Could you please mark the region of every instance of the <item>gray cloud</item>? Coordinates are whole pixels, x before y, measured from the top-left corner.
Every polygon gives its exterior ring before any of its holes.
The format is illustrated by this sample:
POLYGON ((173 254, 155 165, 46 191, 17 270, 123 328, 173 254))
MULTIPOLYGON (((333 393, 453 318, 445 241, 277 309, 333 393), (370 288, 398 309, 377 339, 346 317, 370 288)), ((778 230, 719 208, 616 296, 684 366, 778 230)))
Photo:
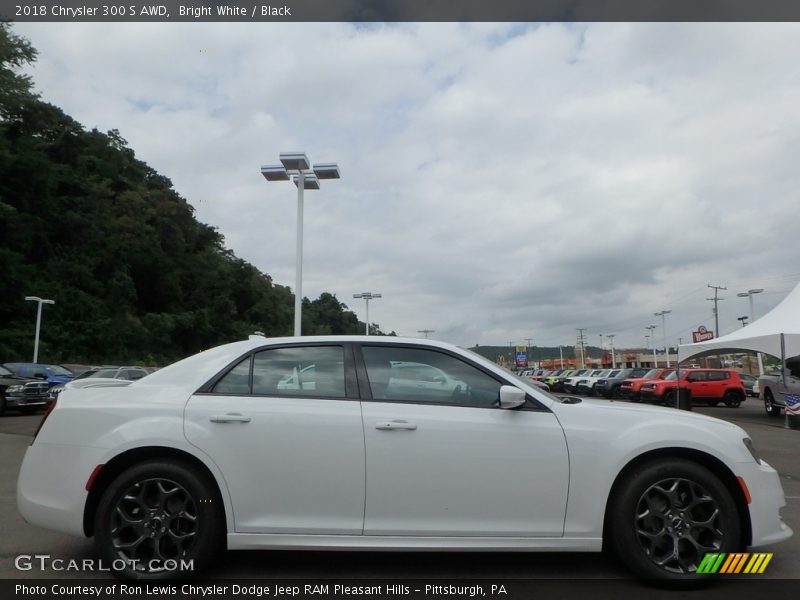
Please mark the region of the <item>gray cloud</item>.
POLYGON ((617 346, 640 344, 653 312, 671 307, 667 330, 672 344, 701 323, 711 325, 708 282, 730 288, 720 308, 722 331, 740 326, 735 319, 750 309, 735 293, 749 287, 765 287, 756 304, 763 314, 800 280, 796 248, 800 85, 796 63, 800 40, 797 24, 546 24, 411 24, 356 27, 347 24, 19 24, 14 27, 41 51, 33 76, 44 98, 59 105, 89 127, 118 128, 140 157, 165 174, 196 208, 198 219, 219 228, 232 250, 284 284, 294 283, 295 187, 264 183, 258 166, 276 161, 280 151, 303 149, 316 161, 338 161, 344 177, 306 195, 304 293, 312 297, 329 290, 359 312, 364 308, 351 294, 369 289, 385 296, 371 305, 370 315, 385 328, 413 336, 421 328, 436 328, 436 336, 460 344, 501 344, 531 336, 543 344, 574 343, 576 327, 588 327, 594 344, 598 333, 617 333, 617 346))

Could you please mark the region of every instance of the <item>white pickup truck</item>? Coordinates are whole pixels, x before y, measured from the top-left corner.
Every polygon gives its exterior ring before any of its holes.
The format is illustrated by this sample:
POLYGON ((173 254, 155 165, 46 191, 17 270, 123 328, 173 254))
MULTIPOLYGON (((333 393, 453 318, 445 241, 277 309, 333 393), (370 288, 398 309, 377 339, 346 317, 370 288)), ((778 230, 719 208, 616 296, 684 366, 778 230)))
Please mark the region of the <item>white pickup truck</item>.
POLYGON ((779 373, 767 375, 763 375, 758 378, 759 398, 763 400, 766 413, 771 416, 779 417, 783 408, 785 407, 785 396, 787 393, 800 395, 800 362, 791 361, 787 361, 787 367, 785 371, 785 382, 783 376, 779 373))

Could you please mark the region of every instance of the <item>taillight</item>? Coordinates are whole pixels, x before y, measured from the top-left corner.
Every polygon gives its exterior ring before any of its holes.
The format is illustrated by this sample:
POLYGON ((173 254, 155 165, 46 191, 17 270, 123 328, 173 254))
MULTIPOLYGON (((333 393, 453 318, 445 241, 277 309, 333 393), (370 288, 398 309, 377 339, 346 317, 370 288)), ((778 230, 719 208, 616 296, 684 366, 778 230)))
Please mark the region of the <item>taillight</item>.
POLYGON ((57 402, 57 397, 50 404, 46 410, 34 434, 31 444, 33 444, 45 421, 54 409, 57 402))

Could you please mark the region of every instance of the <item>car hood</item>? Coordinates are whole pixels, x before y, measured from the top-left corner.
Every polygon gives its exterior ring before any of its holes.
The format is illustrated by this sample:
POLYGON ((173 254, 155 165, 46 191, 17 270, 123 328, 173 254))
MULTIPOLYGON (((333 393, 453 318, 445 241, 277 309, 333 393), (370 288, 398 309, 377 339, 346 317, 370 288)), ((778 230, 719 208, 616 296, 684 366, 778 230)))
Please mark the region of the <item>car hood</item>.
POLYGON ((680 410, 670 407, 641 404, 620 401, 591 399, 583 398, 581 402, 574 404, 555 403, 552 408, 559 416, 570 411, 582 411, 588 414, 593 414, 603 418, 614 419, 618 417, 623 422, 657 420, 682 421, 694 423, 705 423, 735 430, 741 428, 726 421, 713 417, 685 410, 680 410))

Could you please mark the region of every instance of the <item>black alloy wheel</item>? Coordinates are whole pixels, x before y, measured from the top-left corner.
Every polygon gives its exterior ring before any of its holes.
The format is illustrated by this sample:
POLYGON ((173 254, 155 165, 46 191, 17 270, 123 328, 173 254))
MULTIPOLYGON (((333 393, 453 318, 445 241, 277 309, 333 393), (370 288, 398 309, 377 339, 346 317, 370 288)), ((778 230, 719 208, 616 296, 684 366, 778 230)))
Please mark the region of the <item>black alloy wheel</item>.
POLYGON ((154 580, 185 577, 203 569, 222 545, 225 529, 224 514, 216 487, 205 474, 197 473, 191 465, 166 459, 146 462, 132 467, 117 477, 103 493, 95 519, 95 542, 104 563, 112 566, 115 575, 128 579, 154 580))
POLYGON ((706 553, 738 551, 742 544, 741 526, 737 506, 730 492, 717 476, 703 466, 685 459, 659 459, 638 467, 626 478, 613 500, 612 525, 608 538, 618 555, 632 571, 641 577, 676 586, 692 586, 708 580, 709 575, 697 575, 697 569, 706 553))
POLYGON ((737 408, 741 405, 742 399, 741 395, 734 391, 729 391, 724 394, 723 400, 726 406, 730 408, 737 408))

